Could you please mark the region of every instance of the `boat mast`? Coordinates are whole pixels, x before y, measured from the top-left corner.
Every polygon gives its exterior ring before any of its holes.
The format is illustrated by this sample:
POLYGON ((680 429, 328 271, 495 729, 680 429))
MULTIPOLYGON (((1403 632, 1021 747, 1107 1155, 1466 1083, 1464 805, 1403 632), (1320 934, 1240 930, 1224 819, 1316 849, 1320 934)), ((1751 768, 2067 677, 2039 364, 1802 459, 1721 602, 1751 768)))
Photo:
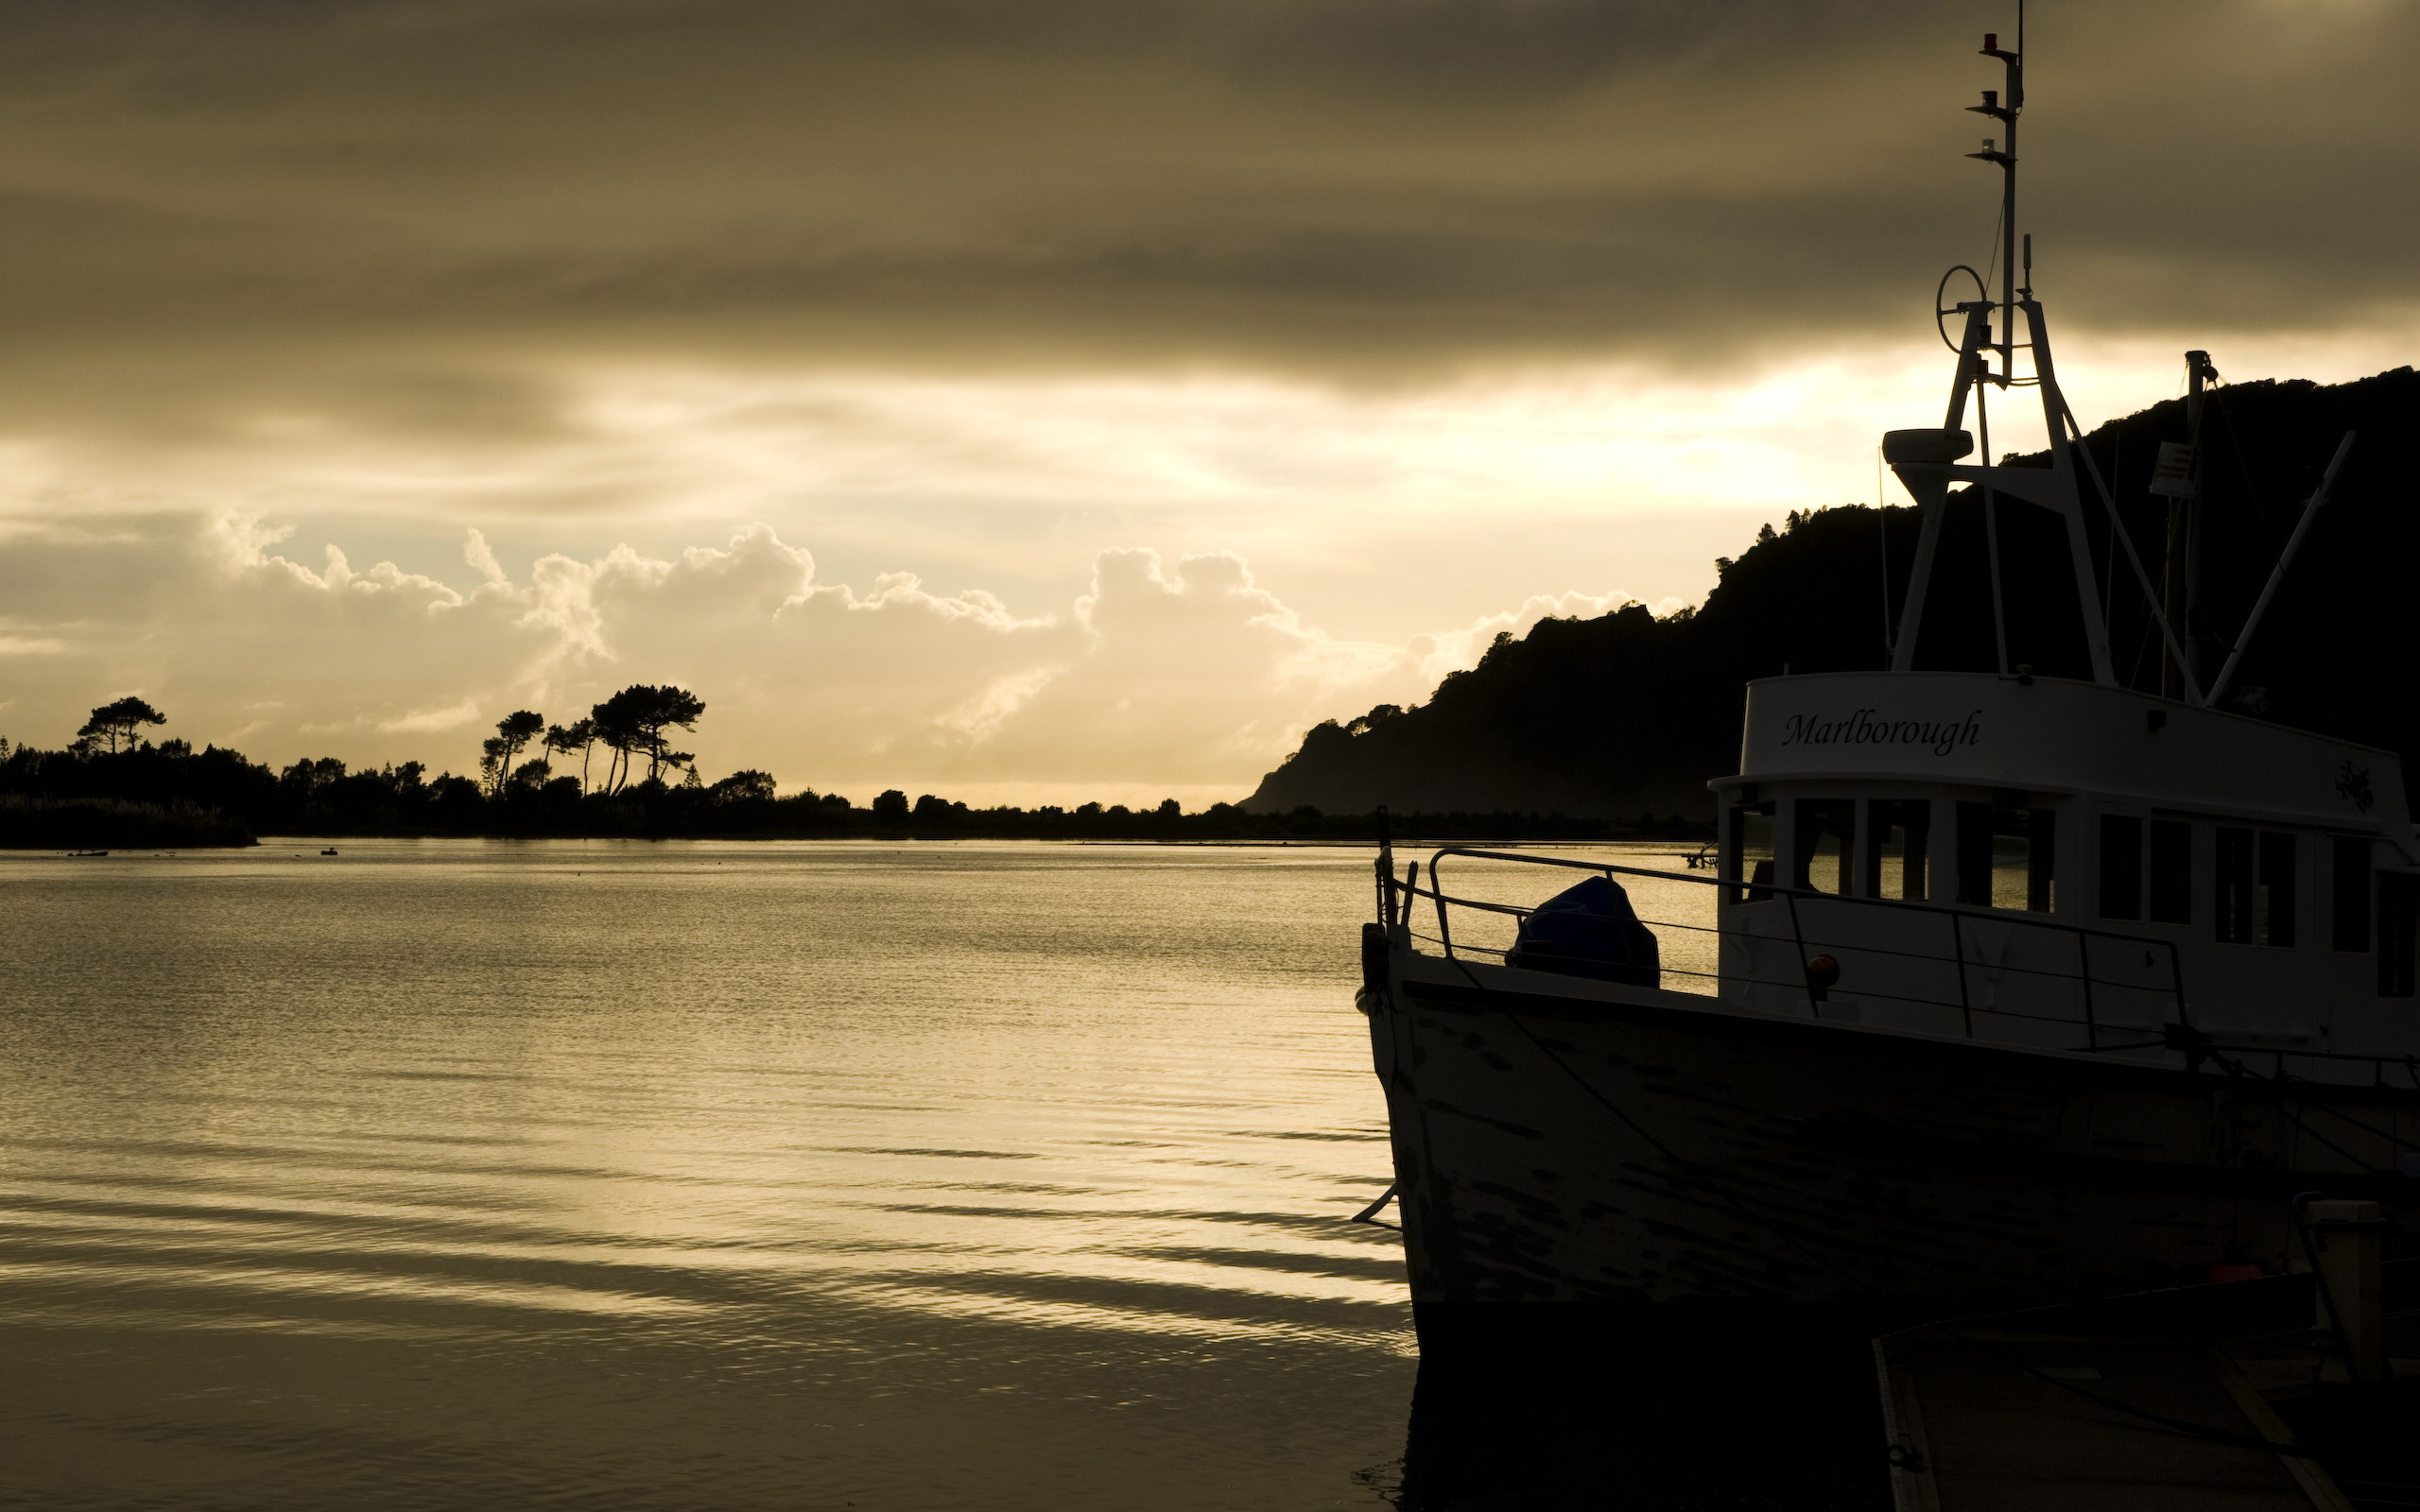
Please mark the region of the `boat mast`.
POLYGON ((2207 351, 2186 352, 2188 386, 2186 405, 2187 438, 2182 447, 2165 442, 2152 488, 2169 499, 2162 602, 2168 621, 2177 628, 2179 644, 2163 655, 2162 695, 2175 699, 2200 684, 2200 648, 2196 637, 2200 593, 2203 516, 2198 507, 2199 463, 2205 389, 2220 379, 2207 351))
MULTIPOLYGON (((1980 277, 1975 279, 1980 298, 1936 311, 1941 318, 1959 314, 1965 329, 1943 430, 1893 432, 1885 438, 1884 455, 1925 513, 1892 666, 1912 671, 1926 595, 1952 482, 1980 486, 1992 541, 1993 600, 2000 602, 1996 527, 1997 501, 2003 496, 2038 506, 2063 517, 2081 618, 2095 682, 2117 685, 2083 516, 2079 464, 2090 471, 2092 460, 2074 444, 2082 436, 2058 387, 2047 323, 2031 284, 2031 238, 2020 232, 2016 213, 2017 120, 2023 102, 2023 0, 2019 0, 2017 47, 2002 49, 1996 34, 1986 34, 1982 53, 2004 63, 2005 90, 1983 92, 1981 104, 1966 109, 1999 121, 2003 132, 1968 156, 1997 165, 2004 175, 1999 238, 2000 300, 1992 301, 1980 277), (2049 469, 1998 467, 1987 454, 1974 465, 1956 464, 1974 445, 1962 427, 1968 388, 1974 387, 1979 411, 1981 384, 2001 387, 2038 387, 2051 461, 2049 469), (2031 377, 2017 378, 2014 354, 2021 348, 2029 353, 2031 377), (2014 339, 2020 311, 2027 325, 2027 341, 2014 339), (2017 283, 2021 260, 2026 282, 2017 283), (1990 322, 1997 316, 1996 341, 1990 322)), ((2115 512, 2095 469, 2092 481, 2115 512)), ((2004 642, 2005 626, 1995 624, 2004 642)))
MULTIPOLYGON (((2016 212, 2017 127, 2023 101, 2023 0, 2019 0, 2016 50, 1999 49, 1996 33, 1986 33, 1982 54, 2001 60, 2005 66, 2005 91, 1984 91, 1982 103, 1966 109, 1999 121, 2005 132, 1998 145, 1987 138, 1982 151, 1968 156, 1998 164, 2003 170, 2003 202, 1999 239, 2002 295, 2000 302, 2000 372, 1990 377, 2002 388, 2008 387, 2014 375, 2015 278, 2018 236, 2016 212)), ((2030 238, 2027 258, 2030 284, 2030 238)))

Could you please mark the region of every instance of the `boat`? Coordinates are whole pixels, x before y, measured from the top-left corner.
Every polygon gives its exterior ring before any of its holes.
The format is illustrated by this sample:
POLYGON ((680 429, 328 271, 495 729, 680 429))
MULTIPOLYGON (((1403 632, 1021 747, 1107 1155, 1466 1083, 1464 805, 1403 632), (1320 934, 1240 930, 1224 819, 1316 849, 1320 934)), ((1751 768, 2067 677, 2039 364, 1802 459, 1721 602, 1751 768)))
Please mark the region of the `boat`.
MULTIPOLYGON (((2408 1220, 2420 1162, 2420 854, 2397 755, 2264 721, 2222 697, 2268 595, 2214 674, 2177 633, 2197 486, 2192 438, 2165 450, 2153 490, 2170 495, 2168 558, 2147 565, 2120 526, 2118 589, 2140 594, 2166 652, 2158 689, 2131 687, 2114 670, 2086 521, 2118 511, 2063 393, 2016 206, 2016 129, 2024 99, 2022 30, 2014 47, 1984 39, 2006 81, 1972 108, 1999 125, 1976 156, 2002 173, 1997 291, 1971 268, 1945 276, 1934 305, 1956 363, 1941 424, 1890 432, 1882 452, 1922 513, 1919 541, 1887 666, 1748 682, 1739 770, 1714 781, 1720 835, 1710 868, 1670 872, 1555 854, 1449 846, 1402 867, 1383 844, 1358 993, 1389 1112, 1394 1184, 1423 1357, 1518 1344, 1569 1351, 1584 1327, 1702 1329, 1712 1319, 1875 1331, 1911 1322, 2298 1269, 2310 1242, 2298 1197, 2376 1198, 2408 1220), (1955 510, 2023 507, 2063 522, 2088 678, 2010 665, 2004 630, 1991 671, 1923 669, 1919 648, 1944 523, 1955 510), (2033 389, 2050 439, 2047 467, 1991 462, 1986 399, 2033 389)), ((2200 352, 2187 353, 2188 417, 2218 373, 2200 352)), ((2294 542, 2325 504, 2351 437, 2305 507, 2294 542)))

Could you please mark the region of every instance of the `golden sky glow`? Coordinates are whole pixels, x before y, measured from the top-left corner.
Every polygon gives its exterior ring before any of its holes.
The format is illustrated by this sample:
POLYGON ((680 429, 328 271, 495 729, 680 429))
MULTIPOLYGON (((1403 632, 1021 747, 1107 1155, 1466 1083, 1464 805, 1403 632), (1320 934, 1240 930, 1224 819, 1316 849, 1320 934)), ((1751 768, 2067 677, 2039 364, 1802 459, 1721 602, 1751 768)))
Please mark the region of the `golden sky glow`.
MULTIPOLYGON (((883 785, 1017 799, 1238 797, 1312 720, 1404 700, 1537 614, 1695 600, 1762 519, 1874 495, 1877 433, 1936 413, 1945 371, 1927 301, 1943 266, 1988 259, 1996 203, 1964 106, 1997 72, 1971 50, 2010 10, 1986 4, 1664 6, 1638 0, 890 0, 879 5, 502 0, 234 8, 29 6, 0 48, 0 735, 57 745, 95 701, 137 691, 171 712, 170 730, 282 762, 305 753, 469 766, 484 726, 521 704, 564 718, 628 680, 680 680, 709 700, 697 743, 710 776, 745 765, 862 799, 883 785)), ((2410 361, 2414 8, 2401 4, 2044 4, 2035 5, 2025 151, 2038 283, 2062 326, 2064 380, 2087 423, 2172 394, 2184 345, 2209 346, 2227 376, 2348 377, 2410 361)))

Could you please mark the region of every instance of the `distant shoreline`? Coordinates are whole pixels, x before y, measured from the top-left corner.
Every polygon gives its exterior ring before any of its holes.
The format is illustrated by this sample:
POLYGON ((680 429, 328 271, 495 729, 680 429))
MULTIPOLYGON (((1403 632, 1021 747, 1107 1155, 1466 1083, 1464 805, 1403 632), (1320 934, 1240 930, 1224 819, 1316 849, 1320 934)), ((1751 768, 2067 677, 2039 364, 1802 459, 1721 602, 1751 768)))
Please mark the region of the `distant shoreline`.
MULTIPOLYGON (((1379 842, 1374 827, 1370 833, 1316 835, 1295 833, 1183 835, 1060 834, 865 831, 853 833, 484 833, 436 832, 273 833, 231 841, 121 840, 36 843, 13 836, 0 837, 0 854, 18 854, 274 850, 295 847, 320 849, 368 841, 472 840, 503 842, 608 841, 647 844, 672 842, 763 843, 934 844, 975 841, 1091 846, 1203 848, 1271 846, 1299 849, 1370 850, 1379 842)), ((1711 835, 1625 831, 1592 833, 1510 832, 1443 833, 1419 828, 1390 835, 1392 844, 1409 849, 1449 845, 1480 847, 1589 844, 1669 845, 1681 855, 1711 841, 1711 835)))
POLYGON ((494 838, 1045 840, 1128 843, 1374 843, 1384 832, 1461 842, 1651 840, 1701 843, 1713 835, 1710 822, 1654 813, 1591 816, 1508 808, 1389 814, 1384 808, 1332 814, 1307 804, 1263 811, 1223 802, 1188 814, 1172 799, 1148 809, 1105 805, 977 808, 933 795, 887 790, 865 806, 810 789, 781 796, 768 774, 749 771, 718 783, 642 782, 596 791, 569 777, 485 786, 444 774, 431 782, 418 764, 352 773, 337 761, 299 762, 278 774, 230 750, 170 742, 109 751, 9 748, 0 762, 0 849, 44 850, 244 847, 262 834, 394 838, 454 836, 494 838))

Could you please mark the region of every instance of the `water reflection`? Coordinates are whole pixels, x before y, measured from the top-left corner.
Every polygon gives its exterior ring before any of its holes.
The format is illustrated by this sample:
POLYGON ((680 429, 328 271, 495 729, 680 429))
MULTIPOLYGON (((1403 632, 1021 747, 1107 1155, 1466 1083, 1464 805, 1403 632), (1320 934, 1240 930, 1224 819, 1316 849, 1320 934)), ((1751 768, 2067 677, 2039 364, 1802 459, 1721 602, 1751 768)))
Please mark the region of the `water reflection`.
POLYGON ((1652 1320, 1621 1313, 1541 1307, 1526 1332, 1490 1321, 1490 1337, 1436 1349, 1421 1363, 1396 1501, 1406 1512, 1883 1512, 1891 1505, 1871 1348, 1855 1331, 1811 1336, 1763 1321, 1705 1314, 1652 1320))
POLYGON ((0 1275, 12 1369, 0 1379, 12 1494, 42 1506, 436 1508, 546 1502, 622 1507, 1305 1507, 1460 1504, 1451 1420, 1423 1408, 1405 1437, 1415 1364, 1393 1237, 1341 1222, 1386 1181, 1383 1109, 1351 999, 1367 853, 1277 848, 353 842, 333 859, 303 843, 236 855, 0 860, 0 1275))

